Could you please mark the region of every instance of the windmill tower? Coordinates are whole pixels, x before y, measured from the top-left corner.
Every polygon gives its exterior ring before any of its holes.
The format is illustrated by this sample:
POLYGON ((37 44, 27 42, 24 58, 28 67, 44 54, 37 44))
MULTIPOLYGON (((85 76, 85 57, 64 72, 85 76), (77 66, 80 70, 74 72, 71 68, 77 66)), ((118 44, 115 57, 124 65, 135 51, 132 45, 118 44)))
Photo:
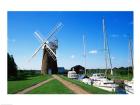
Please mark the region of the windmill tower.
POLYGON ((103 28, 104 42, 104 50, 105 58, 105 62, 106 66, 105 75, 107 75, 108 63, 109 62, 111 70, 111 73, 109 74, 113 75, 112 65, 112 61, 111 60, 109 47, 108 42, 106 29, 105 24, 105 20, 103 17, 102 22, 103 28))
POLYGON ((38 32, 34 32, 35 35, 41 43, 40 47, 36 49, 35 53, 32 55, 31 59, 39 52, 42 47, 43 50, 42 63, 41 70, 41 74, 45 75, 46 74, 56 74, 58 72, 57 65, 56 51, 58 47, 58 41, 55 36, 55 35, 62 27, 63 26, 62 23, 58 23, 48 35, 49 36, 45 39, 44 40, 38 32))

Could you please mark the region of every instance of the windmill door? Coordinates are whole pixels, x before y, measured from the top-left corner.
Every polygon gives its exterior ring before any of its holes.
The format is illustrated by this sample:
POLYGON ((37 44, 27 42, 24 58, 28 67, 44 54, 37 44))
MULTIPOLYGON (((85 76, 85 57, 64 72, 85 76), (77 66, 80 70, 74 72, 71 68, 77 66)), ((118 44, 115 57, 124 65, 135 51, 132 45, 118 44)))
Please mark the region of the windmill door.
POLYGON ((48 69, 48 74, 52 74, 52 69, 48 69))

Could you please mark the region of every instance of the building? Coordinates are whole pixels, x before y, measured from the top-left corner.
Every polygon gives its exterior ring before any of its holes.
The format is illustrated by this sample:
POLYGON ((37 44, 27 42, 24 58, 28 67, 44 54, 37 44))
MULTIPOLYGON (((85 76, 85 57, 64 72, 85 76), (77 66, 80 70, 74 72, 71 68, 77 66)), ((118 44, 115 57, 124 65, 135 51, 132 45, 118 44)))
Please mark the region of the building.
POLYGON ((64 74, 66 72, 64 67, 58 67, 58 74, 64 74))
POLYGON ((80 65, 77 65, 73 67, 72 66, 71 71, 74 71, 78 74, 83 74, 85 70, 85 68, 84 67, 80 65))

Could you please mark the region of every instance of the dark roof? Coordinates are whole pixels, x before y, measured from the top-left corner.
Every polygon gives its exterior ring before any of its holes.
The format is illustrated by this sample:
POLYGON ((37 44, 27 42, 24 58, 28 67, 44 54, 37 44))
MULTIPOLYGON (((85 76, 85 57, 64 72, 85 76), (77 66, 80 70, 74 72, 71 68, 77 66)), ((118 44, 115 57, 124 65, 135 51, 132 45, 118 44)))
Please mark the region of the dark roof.
POLYGON ((77 75, 79 73, 85 72, 84 71, 85 68, 80 65, 77 65, 73 67, 72 66, 71 70, 75 69, 73 70, 76 71, 77 75))
POLYGON ((77 66, 74 66, 70 69, 74 68, 81 69, 86 69, 84 67, 80 65, 75 65, 77 66))

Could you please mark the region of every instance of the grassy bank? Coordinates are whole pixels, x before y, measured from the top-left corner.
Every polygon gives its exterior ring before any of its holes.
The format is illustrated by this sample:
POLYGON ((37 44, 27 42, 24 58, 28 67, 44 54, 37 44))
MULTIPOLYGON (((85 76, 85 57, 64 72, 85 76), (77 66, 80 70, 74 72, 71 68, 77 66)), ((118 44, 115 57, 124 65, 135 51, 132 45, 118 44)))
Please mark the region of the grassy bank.
POLYGON ((10 94, 17 93, 17 92, 29 87, 30 87, 38 83, 47 79, 51 78, 51 75, 47 75, 43 76, 41 75, 39 76, 29 77, 24 80, 9 81, 8 82, 8 94, 10 94))
POLYGON ((84 84, 84 83, 79 81, 79 80, 70 79, 64 76, 60 75, 60 77, 75 84, 79 86, 85 90, 93 94, 113 94, 113 92, 109 92, 105 90, 101 89, 98 88, 91 85, 84 84))
POLYGON ((30 92, 28 93, 33 94, 72 94, 73 92, 67 88, 61 83, 57 80, 53 80, 49 82, 35 89, 34 89, 30 92))

